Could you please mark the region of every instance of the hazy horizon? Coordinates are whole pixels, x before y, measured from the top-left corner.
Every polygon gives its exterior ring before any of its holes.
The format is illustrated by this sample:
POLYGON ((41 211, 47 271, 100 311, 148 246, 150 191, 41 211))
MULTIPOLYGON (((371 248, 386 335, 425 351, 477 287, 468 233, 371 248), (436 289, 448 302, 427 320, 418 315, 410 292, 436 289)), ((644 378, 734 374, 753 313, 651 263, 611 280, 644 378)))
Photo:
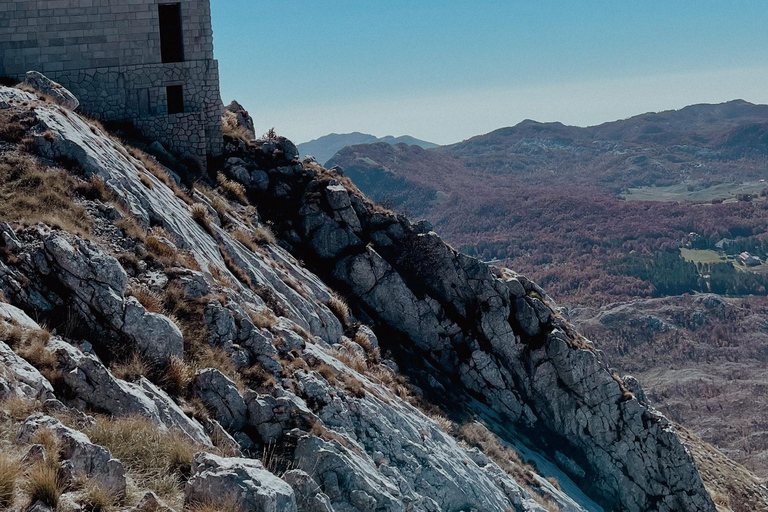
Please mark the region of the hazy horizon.
POLYGON ((380 136, 408 135, 439 144, 453 143, 528 119, 587 127, 648 112, 675 109, 698 103, 720 103, 736 99, 768 104, 768 62, 764 50, 768 43, 768 33, 762 29, 768 19, 768 2, 677 1, 673 6, 657 0, 629 6, 594 0, 575 6, 563 0, 546 3, 484 0, 470 4, 453 0, 426 0, 415 4, 400 0, 362 5, 348 0, 329 0, 321 4, 297 0, 256 4, 242 0, 212 0, 215 52, 220 64, 223 101, 238 100, 253 114, 258 133, 273 128, 300 144, 330 133, 364 132, 380 136), (263 17, 262 12, 299 14, 263 17))

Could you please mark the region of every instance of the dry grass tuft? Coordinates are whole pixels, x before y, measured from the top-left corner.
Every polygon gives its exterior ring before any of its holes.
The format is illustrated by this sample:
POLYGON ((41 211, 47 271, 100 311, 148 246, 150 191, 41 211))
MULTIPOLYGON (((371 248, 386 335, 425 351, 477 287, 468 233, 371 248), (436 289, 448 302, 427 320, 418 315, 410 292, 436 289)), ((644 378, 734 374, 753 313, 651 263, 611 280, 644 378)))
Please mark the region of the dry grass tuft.
POLYGON ((351 342, 348 338, 342 337, 341 344, 345 346, 346 350, 334 349, 330 350, 330 354, 350 368, 362 374, 368 373, 368 363, 355 349, 351 348, 351 342))
POLYGON ((351 375, 346 373, 342 373, 341 376, 343 382, 344 388, 354 396, 358 398, 364 398, 366 395, 366 390, 364 384, 358 379, 351 375))
POLYGON ((168 173, 155 159, 144 152, 134 147, 128 145, 121 141, 118 141, 120 145, 126 148, 130 156, 140 161, 143 166, 137 165, 135 166, 141 177, 144 171, 143 167, 172 190, 174 195, 189 205, 193 205, 194 201, 189 196, 168 173))
POLYGON ((26 226, 41 222, 88 239, 93 231, 93 222, 85 209, 76 199, 76 191, 83 185, 63 170, 45 167, 30 155, 14 153, 2 153, 0 157, 0 221, 17 222, 26 226))
POLYGON ((244 510, 240 504, 233 498, 222 498, 215 501, 208 501, 201 503, 190 504, 187 508, 188 512, 244 512, 244 510))
POLYGON ((114 364, 110 369, 111 372, 116 378, 128 381, 134 381, 139 379, 140 377, 149 375, 150 367, 138 353, 133 353, 126 361, 114 364))
POLYGON ((11 420, 18 421, 23 421, 32 414, 40 409, 40 403, 34 400, 23 396, 13 395, 9 395, 0 402, 0 410, 4 411, 11 420))
POLYGON ((331 297, 327 304, 329 308, 334 314, 342 323, 343 325, 348 326, 350 319, 350 312, 349 307, 345 299, 339 295, 334 293, 331 297))
POLYGON ((260 364, 262 363, 258 363, 242 371, 243 378, 251 385, 254 387, 258 387, 270 389, 274 388, 277 384, 275 377, 260 364))
POLYGON ((327 441, 335 441, 345 447, 354 451, 355 453, 360 454, 360 451, 358 447, 349 442, 349 440, 338 434, 326 428, 321 421, 316 421, 313 425, 309 433, 314 436, 318 437, 327 441))
POLYGON ((118 220, 113 224, 124 233, 124 236, 134 239, 146 242, 147 237, 146 232, 133 217, 127 215, 122 219, 118 220))
POLYGON ((141 172, 140 171, 139 177, 140 181, 144 186, 150 190, 154 190, 154 185, 147 175, 145 173, 141 172))
POLYGON ((135 297, 148 311, 155 313, 164 314, 164 310, 161 297, 144 286, 132 286, 126 291, 126 295, 135 297))
POLYGON ((322 362, 317 366, 316 370, 330 385, 335 386, 337 382, 336 376, 336 372, 329 364, 322 362))
POLYGON ((184 395, 191 385, 195 376, 195 369, 181 358, 177 356, 172 356, 169 361, 166 367, 165 372, 161 380, 165 388, 176 395, 184 395))
POLYGON ((277 318, 272 311, 267 308, 262 308, 258 310, 248 310, 249 317, 255 326, 262 329, 268 329, 274 327, 278 322, 277 318))
POLYGON ((16 487, 21 471, 19 463, 8 455, 4 453, 0 453, 0 508, 8 510, 14 501, 16 491, 16 487))
POLYGON ((210 221, 208 209, 205 205, 200 203, 197 203, 191 206, 191 214, 193 219, 199 224, 207 231, 210 232, 211 228, 210 225, 210 221))
POLYGON ((235 383, 240 390, 245 390, 246 388, 241 375, 227 352, 222 349, 217 347, 205 346, 197 353, 192 356, 194 366, 199 369, 212 368, 217 369, 235 383))
POLYGON ((228 179, 221 173, 217 175, 217 183, 221 191, 230 199, 238 201, 244 205, 248 204, 245 187, 240 183, 228 179))
POLYGON ((179 492, 183 483, 189 475, 192 458, 196 452, 206 450, 206 448, 196 444, 185 435, 177 431, 163 431, 145 417, 134 416, 110 419, 99 416, 95 425, 87 427, 83 430, 90 438, 93 443, 104 446, 109 449, 114 457, 121 460, 129 474, 140 488, 148 488, 162 496, 170 496, 179 492))
POLYGON ((230 287, 234 285, 233 281, 227 273, 216 264, 209 264, 208 270, 211 275, 215 281, 221 285, 226 287, 230 287))
POLYGON ((252 239, 255 244, 259 245, 276 244, 276 239, 273 233, 269 227, 264 225, 260 225, 255 228, 252 235, 252 239))
POLYGON ((485 426, 478 422, 469 422, 462 425, 457 432, 458 438, 473 446, 478 448, 518 482, 537 486, 538 483, 533 476, 533 468, 522 461, 517 452, 501 443, 497 436, 488 430, 485 426))
POLYGON ((91 480, 86 482, 84 489, 84 496, 81 502, 84 512, 108 512, 112 510, 116 507, 120 500, 119 496, 98 482, 91 480))
POLYGON ((222 226, 228 226, 231 222, 230 216, 232 215, 229 205, 225 199, 221 197, 216 193, 212 191, 211 196, 211 201, 210 199, 211 206, 216 212, 220 219, 222 226))
POLYGON ((229 272, 233 275, 242 283, 248 287, 253 288, 252 281, 244 269, 238 264, 234 260, 230 255, 226 248, 221 245, 219 247, 222 258, 229 272))
POLYGON ((57 468, 47 464, 38 464, 31 469, 27 476, 26 491, 29 496, 31 505, 38 501, 54 509, 58 506, 59 499, 62 493, 62 486, 57 473, 57 468))

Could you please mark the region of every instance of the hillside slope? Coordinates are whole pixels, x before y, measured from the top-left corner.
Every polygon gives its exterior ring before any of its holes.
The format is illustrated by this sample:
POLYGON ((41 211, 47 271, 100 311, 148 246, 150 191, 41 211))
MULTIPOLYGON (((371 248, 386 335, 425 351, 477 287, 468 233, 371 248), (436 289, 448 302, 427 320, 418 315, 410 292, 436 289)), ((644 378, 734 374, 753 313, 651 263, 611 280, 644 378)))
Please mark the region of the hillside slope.
POLYGON ((433 150, 377 145, 344 148, 328 164, 338 165, 372 199, 429 220, 446 240, 467 254, 513 268, 535 279, 548 293, 578 312, 572 319, 602 346, 617 367, 636 374, 649 389, 655 405, 763 476, 768 475, 768 443, 764 442, 766 430, 754 398, 766 384, 761 368, 768 362, 764 336, 768 318, 764 304, 768 283, 765 265, 748 269, 734 260, 744 250, 764 260, 768 255, 768 203, 761 194, 765 190, 768 107, 735 101, 719 105, 696 105, 677 111, 647 114, 594 127, 584 128, 528 121, 448 147, 433 150), (705 301, 710 292, 724 295, 723 301, 705 301), (701 390, 707 398, 691 400, 701 390))
MULTIPOLYGON (((337 511, 540 510, 715 511, 715 506, 693 459, 670 422, 648 404, 637 381, 612 373, 603 354, 572 328, 542 289, 522 276, 457 253, 424 225, 374 206, 347 179, 310 161, 299 163, 297 149, 284 138, 249 143, 227 137, 224 157, 191 190, 179 186, 161 165, 73 113, 17 89, 2 87, 0 91, 2 192, 13 207, 2 211, 0 270, 3 378, 2 393, 4 463, 13 463, 26 452, 35 472, 59 471, 55 500, 89 504, 108 496, 125 509, 141 490, 153 489, 174 506, 197 510, 206 505, 257 510, 337 511), (348 308, 330 286, 347 296, 348 308)), ((768 501, 749 478, 731 482, 706 481, 723 510, 762 510, 768 501)), ((14 507, 53 500, 25 490, 10 498, 14 507)), ((702 458, 714 452, 696 445, 702 458)))

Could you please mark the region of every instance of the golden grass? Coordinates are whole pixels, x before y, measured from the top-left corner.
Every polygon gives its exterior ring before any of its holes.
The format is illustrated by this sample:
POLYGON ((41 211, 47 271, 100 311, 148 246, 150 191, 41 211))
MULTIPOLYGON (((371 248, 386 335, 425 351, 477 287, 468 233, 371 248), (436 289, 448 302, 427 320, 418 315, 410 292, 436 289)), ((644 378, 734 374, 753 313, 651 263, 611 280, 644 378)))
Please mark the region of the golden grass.
POLYGON ((0 508, 7 509, 13 504, 15 497, 17 484, 21 473, 21 469, 18 462, 5 453, 0 453, 0 508))
POLYGON ((252 133, 244 127, 236 124, 236 116, 230 113, 224 113, 222 126, 224 135, 232 138, 241 140, 247 145, 251 145, 255 137, 253 133, 252 133))
MULTIPOLYGON (((174 195, 189 205, 193 205, 194 201, 189 196, 154 158, 137 148, 130 146, 122 141, 116 140, 118 144, 126 148, 127 152, 134 158, 138 160, 142 163, 144 168, 161 181, 173 191, 174 195)), ((144 173, 141 166, 136 166, 138 172, 140 176, 144 173)))
POLYGON ((151 235, 146 238, 145 244, 149 252, 160 258, 174 259, 177 254, 177 250, 164 242, 154 235, 151 235))
POLYGON ((150 369, 150 365, 137 353, 133 353, 126 361, 114 364, 110 369, 111 372, 116 378, 129 381, 134 381, 139 379, 140 377, 149 375, 150 369))
POLYGON ((191 208, 191 215, 194 220, 203 227, 206 231, 210 232, 211 229, 208 208, 203 204, 199 203, 195 203, 191 208))
MULTIPOLYGON (((350 368, 360 373, 365 374, 368 370, 368 364, 365 358, 362 357, 357 351, 348 348, 345 350, 335 349, 331 349, 330 354, 350 368)), ((343 336, 340 344, 345 345, 345 339, 343 336)), ((348 345, 350 340, 346 339, 348 345)))
POLYGON ((114 225, 123 232, 125 236, 131 238, 142 241, 146 243, 147 241, 146 231, 141 227, 135 219, 128 214, 123 218, 116 221, 114 225))
POLYGON ((248 204, 245 187, 242 184, 232 180, 227 179, 223 174, 219 173, 217 176, 217 183, 221 191, 230 199, 238 201, 244 205, 248 204))
POLYGON ((274 388, 277 384, 275 377, 264 368, 260 363, 256 363, 256 364, 242 371, 243 378, 251 385, 254 387, 260 387, 269 389, 274 388))
POLYGON ((84 495, 80 502, 86 512, 109 512, 117 506, 120 500, 118 495, 95 480, 90 480, 85 483, 84 490, 84 495))
POLYGON ((253 287, 252 282, 250 278, 244 269, 238 265, 225 249, 224 247, 220 246, 220 252, 226 266, 230 273, 236 277, 240 282, 251 288, 253 287))
POLYGON ((244 391, 246 387, 243 381, 242 376, 232 361, 228 353, 221 348, 209 346, 204 346, 200 351, 192 356, 194 366, 199 369, 213 368, 219 371, 233 381, 240 390, 244 391))
POLYGON ((227 201, 216 193, 211 191, 211 206, 216 212, 219 217, 222 226, 228 226, 231 222, 230 215, 231 217, 231 210, 227 201))
POLYGON ((233 238, 238 241, 253 252, 257 252, 257 245, 253 240, 252 236, 247 233, 241 229, 237 229, 230 233, 233 238))
POLYGON ((337 318, 341 321, 343 325, 348 326, 350 319, 350 312, 349 307, 345 299, 339 295, 334 293, 329 300, 327 305, 337 318))
POLYGON ((9 395, 0 402, 0 410, 4 411, 9 418, 15 421, 23 421, 32 414, 40 409, 40 403, 34 400, 23 396, 13 395, 9 395))
POLYGON ((263 329, 268 329, 275 326, 278 322, 277 318, 272 311, 267 308, 262 308, 258 310, 249 309, 248 313, 251 320, 256 327, 263 329))
POLYGON ((195 376, 195 370, 181 358, 177 356, 171 356, 161 380, 165 388, 178 395, 184 395, 191 385, 195 376))
POLYGON ((39 501, 56 510, 62 491, 62 485, 57 473, 57 468, 47 464, 37 464, 31 469, 26 477, 26 491, 32 504, 39 501))
POLYGON ((93 223, 85 208, 76 201, 76 190, 83 185, 61 169, 45 167, 30 155, 15 153, 5 153, 0 156, 0 221, 17 222, 26 226, 42 222, 54 227, 87 238, 93 233, 93 223))
POLYGON ((244 512, 244 510, 240 504, 233 498, 223 498, 217 500, 191 504, 186 508, 188 512, 244 512))
POLYGON ((199 451, 206 451, 205 447, 198 445, 181 432, 171 430, 165 431, 144 417, 132 416, 133 417, 114 418, 98 417, 95 425, 86 427, 84 431, 94 443, 108 448, 114 457, 122 461, 128 473, 140 488, 148 488, 162 496, 169 496, 179 492, 191 469, 192 456, 199 451))
POLYGON ((154 190, 154 185, 147 175, 145 173, 141 172, 140 171, 139 176, 140 182, 147 188, 150 190, 154 190))
POLYGON ((211 264, 207 267, 209 272, 215 281, 221 285, 226 287, 230 287, 234 285, 233 281, 227 273, 216 264, 211 264))
POLYGON ((256 227, 253 232, 252 239, 255 244, 260 245, 275 244, 276 242, 275 236, 269 227, 264 225, 256 227))
POLYGON ((478 422, 469 422, 460 426, 457 432, 457 437, 470 445, 478 448, 518 482, 533 485, 539 485, 533 476, 533 468, 522 461, 515 450, 502 444, 496 435, 489 431, 485 426, 478 422))
POLYGON ((315 370, 327 381, 330 385, 335 386, 337 382, 336 375, 336 371, 329 365, 327 363, 321 362, 315 370))
POLYGON ((126 295, 135 297, 144 307, 146 309, 151 312, 156 313, 164 314, 164 310, 161 297, 144 286, 130 286, 126 292, 126 295))

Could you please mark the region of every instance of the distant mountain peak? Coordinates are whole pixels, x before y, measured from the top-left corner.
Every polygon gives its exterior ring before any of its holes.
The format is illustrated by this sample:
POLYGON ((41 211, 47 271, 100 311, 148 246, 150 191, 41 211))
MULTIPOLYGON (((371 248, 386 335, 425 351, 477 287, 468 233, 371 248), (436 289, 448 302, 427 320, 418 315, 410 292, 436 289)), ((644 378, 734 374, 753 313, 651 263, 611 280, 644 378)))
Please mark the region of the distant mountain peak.
POLYGON ((403 143, 409 145, 414 145, 426 149, 437 147, 439 145, 425 141, 406 135, 396 137, 391 135, 379 138, 374 135, 357 132, 350 132, 352 133, 342 134, 332 133, 297 146, 302 156, 313 156, 318 162, 323 163, 328 161, 340 150, 345 147, 363 144, 384 143, 392 145, 403 143))

